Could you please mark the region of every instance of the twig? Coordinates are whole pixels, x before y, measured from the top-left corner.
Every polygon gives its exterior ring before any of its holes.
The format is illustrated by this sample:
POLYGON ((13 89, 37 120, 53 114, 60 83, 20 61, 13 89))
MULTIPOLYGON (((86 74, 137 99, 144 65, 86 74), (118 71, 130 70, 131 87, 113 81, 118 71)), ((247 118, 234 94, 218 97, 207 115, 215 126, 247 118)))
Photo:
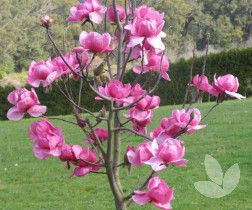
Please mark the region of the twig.
POLYGON ((51 35, 49 31, 49 28, 46 28, 47 35, 49 39, 53 45, 55 49, 63 61, 73 74, 77 74, 78 76, 83 77, 80 75, 72 69, 72 67, 68 64, 63 55, 53 40, 51 35))
POLYGON ((102 145, 99 138, 93 128, 91 124, 87 118, 86 121, 86 122, 88 126, 91 131, 91 132, 95 138, 96 141, 99 149, 101 152, 104 159, 106 159, 106 153, 102 146, 102 145))
POLYGON ((217 103, 210 108, 206 114, 202 117, 201 121, 203 121, 210 113, 211 112, 215 109, 213 108, 216 108, 220 103, 217 102, 217 103))
MULTIPOLYGON (((144 188, 148 183, 150 179, 154 176, 156 172, 152 170, 151 174, 149 176, 146 180, 138 190, 143 190, 144 188)), ((134 192, 131 193, 123 199, 126 201, 131 199, 131 198, 134 194, 134 192)))
POLYGON ((51 117, 45 116, 43 115, 42 117, 54 120, 57 120, 69 123, 70 124, 77 125, 78 127, 78 124, 74 122, 66 120, 61 118, 55 117, 51 117))
POLYGON ((136 131, 130 128, 126 127, 117 127, 119 128, 115 128, 111 131, 115 131, 122 130, 128 131, 137 135, 144 138, 150 140, 151 141, 153 140, 149 137, 143 134, 139 133, 136 131))

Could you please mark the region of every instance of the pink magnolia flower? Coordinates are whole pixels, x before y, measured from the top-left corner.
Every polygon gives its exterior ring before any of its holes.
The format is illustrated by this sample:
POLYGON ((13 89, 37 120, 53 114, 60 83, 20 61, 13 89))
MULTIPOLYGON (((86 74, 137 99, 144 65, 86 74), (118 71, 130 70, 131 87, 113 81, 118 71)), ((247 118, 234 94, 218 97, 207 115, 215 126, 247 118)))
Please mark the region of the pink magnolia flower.
POLYGON ((69 164, 71 163, 76 166, 71 176, 84 176, 91 172, 92 171, 96 171, 100 169, 98 165, 99 162, 94 152, 87 147, 82 147, 79 145, 70 145, 64 144, 61 149, 61 151, 60 160, 68 162, 67 163, 67 169, 71 169, 69 164))
POLYGON ((40 120, 36 122, 32 123, 29 129, 29 137, 33 140, 35 144, 33 148, 33 151, 36 157, 40 159, 44 159, 48 157, 48 156, 52 156, 59 157, 61 153, 61 149, 64 143, 64 137, 62 132, 60 128, 54 126, 49 122, 47 118, 46 119, 40 120))
POLYGON ((183 158, 185 154, 185 148, 182 141, 180 141, 176 139, 169 138, 164 140, 159 144, 158 144, 157 140, 153 140, 152 144, 154 144, 154 146, 152 147, 158 148, 155 152, 153 157, 152 157, 147 161, 144 163, 150 165, 154 171, 158 171, 166 169, 168 165, 171 165, 183 167, 185 166, 186 160, 183 158))
POLYGON ((133 107, 129 110, 128 114, 125 115, 126 118, 129 119, 135 123, 137 123, 137 124, 142 126, 143 127, 147 126, 151 121, 151 119, 153 115, 153 111, 151 110, 144 110, 144 111, 139 109, 135 107, 133 107))
POLYGON ((167 72, 169 68, 169 62, 166 56, 162 56, 162 53, 157 53, 152 50, 145 55, 147 56, 146 61, 144 64, 143 69, 141 65, 138 65, 133 68, 133 71, 138 74, 143 73, 145 73, 151 71, 156 72, 160 72, 163 79, 168 80, 170 80, 170 78, 167 72), (161 59, 162 61, 162 65, 160 65, 161 63, 161 59))
POLYGON ((164 13, 161 14, 153 9, 144 5, 135 10, 134 18, 133 23, 125 26, 125 29, 130 31, 130 40, 128 44, 128 47, 133 47, 139 44, 141 44, 146 40, 153 48, 163 50, 165 49, 164 45, 161 40, 162 37, 165 37, 165 33, 162 30, 164 26, 165 21, 164 20, 164 13))
MULTIPOLYGON (((83 50, 84 51, 77 50, 79 51, 68 53, 67 52, 64 56, 64 58, 68 65, 71 67, 74 72, 78 73, 80 70, 80 63, 82 67, 86 67, 85 66, 89 60, 89 56, 87 52, 83 50)), ((71 74, 72 72, 60 56, 53 58, 52 62, 55 67, 57 67, 57 71, 55 75, 55 78, 58 78, 65 74, 71 74)))
MULTIPOLYGON (((108 130, 100 128, 97 128, 93 131, 95 132, 97 136, 100 141, 100 142, 105 141, 108 139, 108 130)), ((94 144, 97 144, 96 139, 93 133, 91 133, 87 139, 86 138, 84 142, 88 144, 89 144, 91 140, 94 144)))
POLYGON ((85 19, 89 20, 97 24, 99 24, 103 21, 107 8, 104 6, 100 4, 98 0, 87 0, 83 3, 78 2, 77 5, 70 8, 70 15, 67 19, 67 21, 72 22, 81 22, 85 19))
POLYGON ((78 148, 73 150, 76 160, 73 162, 71 163, 74 164, 76 166, 72 174, 72 176, 84 176, 93 171, 96 171, 100 169, 100 168, 101 167, 96 165, 100 162, 97 159, 95 152, 86 147, 80 148, 80 147, 78 148))
POLYGON ((217 79, 215 74, 214 78, 214 82, 213 87, 210 91, 211 94, 215 96, 217 96, 221 94, 226 94, 232 97, 239 99, 244 99, 245 97, 240 94, 237 93, 239 86, 238 78, 233 76, 234 75, 229 74, 222 76, 219 76, 217 79))
POLYGON ((47 85, 51 84, 51 78, 54 73, 57 69, 57 67, 53 65, 53 64, 50 59, 46 62, 42 60, 42 61, 37 62, 37 63, 34 61, 33 60, 29 68, 28 73, 28 77, 27 82, 34 87, 39 87, 40 83, 41 82, 42 82, 44 87, 49 86, 47 85))
POLYGON ((135 147, 137 148, 128 146, 126 155, 129 163, 136 166, 140 166, 144 164, 145 162, 149 160, 153 157, 155 148, 152 148, 152 143, 147 141, 143 143, 138 145, 139 146, 135 147))
MULTIPOLYGON (((113 80, 112 80, 105 85, 105 87, 100 86, 98 89, 99 93, 105 97, 109 98, 118 102, 120 102, 124 99, 128 97, 131 91, 131 86, 128 82, 128 84, 124 84, 120 81, 115 79, 113 80)), ((96 100, 103 100, 99 97, 96 97, 96 100)))
POLYGON ((143 99, 138 102, 137 101, 136 107, 140 109, 141 110, 145 111, 151 109, 155 109, 159 107, 160 101, 160 97, 158 96, 152 96, 146 95, 143 99))
POLYGON ((173 191, 163 180, 158 177, 154 177, 149 180, 147 188, 147 191, 134 191, 134 195, 132 197, 133 201, 139 205, 143 205, 149 202, 150 202, 155 206, 160 209, 167 210, 171 210, 172 208, 171 204, 170 203, 174 198, 173 191))
POLYGON ((198 74, 194 76, 193 80, 193 84, 195 87, 195 88, 200 90, 204 92, 209 92, 209 90, 210 90, 212 86, 209 84, 208 79, 205 75, 203 75, 199 76, 198 74))
POLYGON ((144 134, 146 134, 147 130, 146 131, 146 126, 151 123, 151 119, 153 115, 153 111, 151 110, 141 110, 136 107, 132 107, 129 111, 125 116, 125 118, 131 120, 131 121, 133 124, 133 129, 138 132, 144 134))
POLYGON ((84 31, 80 34, 80 44, 87 50, 94 53, 100 53, 109 52, 113 50, 113 46, 111 46, 111 37, 109 33, 100 34, 96 32, 90 32, 88 33, 84 31))
MULTIPOLYGON (((122 6, 118 5, 116 5, 116 10, 118 14, 119 20, 120 21, 122 21, 126 19, 126 15, 125 10, 122 6)), ((108 19, 110 22, 115 23, 116 21, 115 17, 114 8, 112 7, 110 7, 108 11, 108 19)))
POLYGON ((161 127, 157 127, 159 128, 156 128, 152 131, 150 132, 150 136, 152 139, 159 138, 157 137, 161 134, 159 133, 162 133, 164 129, 161 127))
POLYGON ((59 157, 61 161, 65 161, 70 162, 75 161, 77 159, 75 155, 79 150, 83 150, 82 149, 80 145, 73 145, 63 144, 61 148, 61 153, 59 157))
POLYGON ((38 117, 45 113, 46 111, 46 106, 41 106, 36 93, 34 89, 32 87, 31 91, 30 91, 25 88, 21 88, 16 90, 15 90, 10 93, 7 98, 8 100, 13 106, 14 107, 10 108, 7 114, 7 119, 16 121, 20 120, 24 117, 26 112, 33 117, 38 117))
POLYGON ((159 133, 159 138, 163 137, 164 138, 176 136, 181 130, 182 129, 186 129, 185 132, 189 134, 191 134, 198 130, 202 129, 206 127, 206 125, 200 125, 201 118, 201 114, 199 110, 195 108, 186 111, 185 109, 179 110, 173 110, 172 113, 172 117, 168 118, 164 118, 162 119, 160 124, 163 131, 157 130, 161 133, 159 133))
POLYGON ((137 83, 133 88, 131 88, 129 96, 127 98, 123 99, 123 103, 124 101, 123 105, 126 106, 132 103, 141 97, 146 93, 146 91, 142 89, 141 85, 137 83))

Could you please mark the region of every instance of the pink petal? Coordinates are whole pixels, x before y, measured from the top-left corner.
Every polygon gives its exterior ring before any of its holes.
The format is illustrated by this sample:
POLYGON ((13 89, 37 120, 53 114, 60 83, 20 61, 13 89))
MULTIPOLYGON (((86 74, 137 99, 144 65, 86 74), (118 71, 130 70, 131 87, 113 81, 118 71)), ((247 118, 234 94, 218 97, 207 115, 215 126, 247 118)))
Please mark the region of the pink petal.
POLYGON ((85 31, 84 31, 80 34, 79 41, 82 46, 85 46, 85 43, 84 43, 86 36, 87 38, 88 33, 85 31))
POLYGON ((34 145, 33 148, 34 155, 38 158, 42 160, 48 157, 49 155, 49 150, 45 149, 47 150, 41 148, 37 145, 34 145))
POLYGON ((73 175, 78 176, 84 176, 88 174, 91 170, 91 167, 78 167, 74 169, 73 175))
POLYGON ((43 85, 45 87, 49 86, 50 85, 60 76, 57 71, 53 71, 55 72, 50 73, 46 79, 43 85))
POLYGON ((142 67, 138 65, 138 66, 133 67, 133 72, 138 73, 136 74, 140 74, 142 71, 142 67))
POLYGON ((48 107, 39 105, 35 105, 33 106, 29 109, 26 111, 33 117, 38 117, 44 114, 45 113, 46 113, 47 108, 48 107))
POLYGON ((225 93, 232 97, 239 99, 239 100, 244 99, 247 97, 241 95, 241 94, 233 92, 227 91, 225 91, 225 93))
POLYGON ((132 24, 130 24, 123 27, 125 28, 123 29, 130 30, 133 28, 132 24))
POLYGON ((141 164, 139 160, 138 160, 134 151, 130 150, 127 152, 127 157, 130 163, 136 166, 140 166, 141 164))
POLYGON ((148 197, 146 192, 139 191, 135 191, 135 193, 132 197, 132 200, 136 203, 140 205, 143 205, 151 201, 149 197, 148 197))
POLYGON ((144 37, 131 36, 130 39, 129 43, 128 43, 127 47, 133 47, 137 45, 142 43, 144 41, 144 37))
POLYGON ((79 145, 73 145, 72 148, 74 154, 77 160, 78 159, 80 158, 80 155, 82 151, 82 147, 79 145))
POLYGON ((100 24, 103 20, 104 15, 102 13, 98 12, 95 12, 95 11, 89 14, 89 16, 90 20, 95 23, 98 24, 100 24))
POLYGON ((145 164, 151 165, 152 169, 157 172, 158 171, 159 171, 163 170, 167 168, 165 164, 164 166, 164 162, 157 157, 152 157, 151 159, 145 162, 145 164))
POLYGON ((7 113, 7 117, 9 120, 16 121, 20 120, 24 117, 25 113, 24 112, 20 112, 16 107, 13 107, 9 109, 7 113))
POLYGON ((185 159, 181 159, 179 160, 170 162, 171 165, 174 165, 182 167, 186 167, 186 164, 187 160, 185 159))
POLYGON ((95 100, 104 100, 104 99, 98 96, 97 97, 96 95, 95 100))
POLYGON ((167 72, 162 72, 161 74, 163 79, 170 81, 171 81, 171 80, 167 72))
POLYGON ((171 210, 172 208, 172 207, 168 201, 166 204, 156 203, 158 202, 153 202, 153 206, 154 205, 158 208, 164 210, 171 210))
POLYGON ((157 49, 164 50, 165 48, 165 47, 160 37, 153 37, 151 38, 147 38, 148 43, 154 48, 157 49))

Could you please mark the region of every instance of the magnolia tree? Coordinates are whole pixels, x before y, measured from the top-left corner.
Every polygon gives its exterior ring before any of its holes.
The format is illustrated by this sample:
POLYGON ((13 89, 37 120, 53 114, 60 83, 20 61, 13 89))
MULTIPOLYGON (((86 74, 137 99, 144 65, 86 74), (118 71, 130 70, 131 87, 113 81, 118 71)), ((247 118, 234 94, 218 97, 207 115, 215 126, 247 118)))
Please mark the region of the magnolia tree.
POLYGON ((164 14, 145 5, 139 6, 135 0, 126 1, 124 6, 117 5, 115 0, 109 5, 104 5, 96 0, 88 0, 79 2, 70 9, 70 15, 66 21, 80 23, 84 29, 79 38, 79 45, 74 46, 71 52, 63 54, 52 38, 52 32, 50 27, 54 21, 48 16, 41 17, 41 24, 44 28, 59 57, 50 58, 46 61, 32 61, 28 73, 28 82, 33 88, 29 90, 21 88, 9 93, 8 100, 13 106, 7 113, 8 120, 20 120, 27 114, 33 117, 41 117, 43 118, 31 124, 29 130, 29 136, 34 143, 33 150, 36 157, 42 160, 52 156, 66 163, 67 170, 73 167, 71 176, 106 175, 115 201, 115 208, 123 210, 127 208, 132 201, 140 205, 150 203, 160 209, 172 209, 171 202, 174 198, 174 190, 163 180, 157 176, 160 171, 167 170, 170 166, 185 167, 187 161, 185 157, 185 143, 177 138, 184 134, 191 134, 207 126, 200 124, 213 108, 220 104, 228 96, 240 99, 245 98, 237 93, 239 84, 237 78, 230 74, 214 78, 210 83, 205 75, 196 75, 191 83, 197 90, 199 94, 207 92, 216 98, 216 104, 202 117, 200 111, 192 107, 192 103, 185 109, 172 111, 171 116, 161 119, 160 124, 156 129, 148 132, 147 128, 151 123, 155 110, 159 107, 160 97, 153 94, 161 79, 170 80, 168 73, 169 63, 165 55, 165 47, 162 41, 165 36, 163 29, 165 23, 164 14), (41 83, 46 90, 59 91, 72 108, 75 121, 71 121, 54 117, 56 119, 78 126, 85 136, 83 145, 66 144, 61 128, 53 125, 45 115, 47 108, 41 105, 35 91, 41 83), (151 173, 146 180, 131 193, 125 195, 120 180, 120 166, 148 167, 151 173), (82 102, 81 98, 85 91, 93 91, 96 95, 95 100, 104 100, 104 105, 98 113, 94 113, 88 110, 82 102), (108 79, 105 84, 98 84, 94 77, 90 77, 92 66, 97 57, 104 57, 101 68, 107 69, 108 79), (142 138, 143 142, 136 147, 128 145, 127 148, 121 148, 121 132, 128 132, 142 138), (136 73, 135 82, 124 84, 125 73, 132 70, 136 73), (80 85, 78 93, 73 93, 69 78, 80 85), (142 86, 138 83, 139 79, 144 74, 149 74, 142 86), (88 84, 90 90, 82 90, 84 81, 88 84), (116 70, 112 70, 111 64, 117 64, 116 70), (113 29, 113 34, 108 33, 108 28, 113 29), (91 27, 93 31, 84 30, 91 27), (104 27, 98 27, 102 22, 104 27), (97 28, 103 28, 98 32, 97 28))

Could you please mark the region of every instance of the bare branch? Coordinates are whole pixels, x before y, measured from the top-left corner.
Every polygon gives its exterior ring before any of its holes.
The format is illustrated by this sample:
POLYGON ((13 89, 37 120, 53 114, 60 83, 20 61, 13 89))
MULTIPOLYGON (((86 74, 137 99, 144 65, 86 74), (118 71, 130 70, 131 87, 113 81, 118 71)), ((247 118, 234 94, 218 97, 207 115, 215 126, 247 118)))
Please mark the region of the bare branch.
POLYGON ((122 130, 127 131, 128 131, 137 135, 138 136, 142 137, 151 141, 152 141, 152 138, 149 137, 143 134, 139 133, 136 131, 130 128, 126 127, 117 127, 119 128, 115 128, 111 131, 118 131, 119 130, 124 131, 122 130))

